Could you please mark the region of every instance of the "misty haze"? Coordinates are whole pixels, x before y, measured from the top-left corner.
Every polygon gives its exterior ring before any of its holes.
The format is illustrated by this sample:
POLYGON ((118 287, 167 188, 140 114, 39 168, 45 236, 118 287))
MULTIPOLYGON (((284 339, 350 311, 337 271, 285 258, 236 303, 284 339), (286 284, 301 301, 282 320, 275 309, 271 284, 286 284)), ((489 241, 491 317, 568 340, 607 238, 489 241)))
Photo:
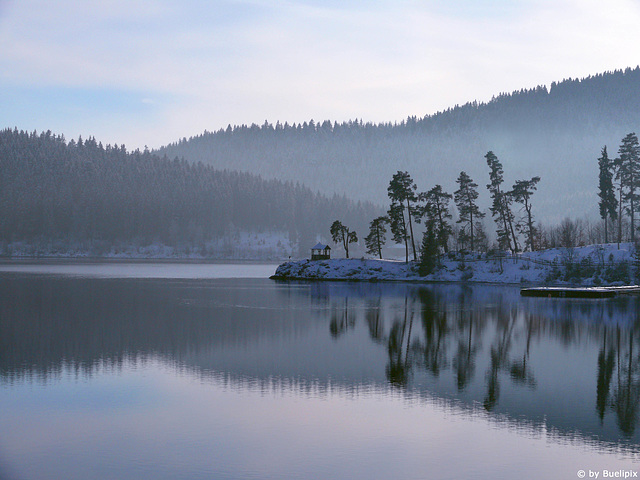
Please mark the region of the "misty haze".
POLYGON ((0 0, 0 247, 0 480, 408 478, 509 480, 513 479, 636 478, 640 473, 640 105, 640 4, 629 0, 531 2, 370 2, 227 0, 85 1, 0 0))

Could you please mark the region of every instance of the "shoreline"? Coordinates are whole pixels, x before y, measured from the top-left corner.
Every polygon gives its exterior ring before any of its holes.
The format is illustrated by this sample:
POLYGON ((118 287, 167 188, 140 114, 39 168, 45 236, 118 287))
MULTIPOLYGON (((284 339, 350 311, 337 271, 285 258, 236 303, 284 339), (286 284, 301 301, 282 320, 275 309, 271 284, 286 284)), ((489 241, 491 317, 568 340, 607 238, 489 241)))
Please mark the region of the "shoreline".
MULTIPOLYGON (((318 282, 372 283, 403 283, 433 285, 443 284, 454 285, 468 285, 466 284, 493 286, 509 286, 514 287, 524 285, 520 283, 481 281, 443 280, 409 279, 359 279, 337 278, 284 277, 273 275, 268 279, 282 282, 291 281, 318 282)), ((538 286, 540 287, 548 285, 540 284, 525 284, 532 287, 538 286)), ((564 285, 552 285, 559 287, 564 285)))
POLYGON ((370 282, 447 283, 535 286, 580 287, 604 287, 633 285, 639 281, 640 265, 635 255, 635 247, 631 244, 625 244, 619 250, 616 243, 572 248, 560 248, 531 252, 521 255, 451 254, 440 257, 439 266, 429 274, 420 275, 418 262, 371 259, 350 259, 302 260, 285 262, 279 265, 271 280, 370 282))
POLYGON ((0 256, 0 264, 23 264, 52 263, 178 263, 201 264, 220 264, 224 263, 251 264, 280 264, 283 259, 271 259, 221 258, 174 257, 115 257, 93 256, 28 256, 12 257, 0 256))

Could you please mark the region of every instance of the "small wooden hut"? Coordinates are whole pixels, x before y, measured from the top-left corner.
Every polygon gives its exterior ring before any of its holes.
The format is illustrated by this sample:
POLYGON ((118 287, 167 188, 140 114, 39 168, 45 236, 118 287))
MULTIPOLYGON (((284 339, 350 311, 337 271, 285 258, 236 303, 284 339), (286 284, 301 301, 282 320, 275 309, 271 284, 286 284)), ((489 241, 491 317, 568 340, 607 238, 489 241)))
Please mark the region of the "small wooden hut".
POLYGON ((311 260, 325 260, 330 259, 330 246, 319 243, 311 248, 311 260))

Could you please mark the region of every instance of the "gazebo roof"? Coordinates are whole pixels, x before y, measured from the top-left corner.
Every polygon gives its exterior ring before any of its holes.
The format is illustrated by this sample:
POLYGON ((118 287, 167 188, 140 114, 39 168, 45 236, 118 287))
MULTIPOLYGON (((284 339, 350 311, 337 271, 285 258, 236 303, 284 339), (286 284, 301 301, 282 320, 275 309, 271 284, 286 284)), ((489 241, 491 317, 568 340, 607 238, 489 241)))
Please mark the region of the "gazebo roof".
POLYGON ((319 242, 313 248, 312 246, 312 250, 322 250, 329 249, 330 251, 330 247, 319 242))

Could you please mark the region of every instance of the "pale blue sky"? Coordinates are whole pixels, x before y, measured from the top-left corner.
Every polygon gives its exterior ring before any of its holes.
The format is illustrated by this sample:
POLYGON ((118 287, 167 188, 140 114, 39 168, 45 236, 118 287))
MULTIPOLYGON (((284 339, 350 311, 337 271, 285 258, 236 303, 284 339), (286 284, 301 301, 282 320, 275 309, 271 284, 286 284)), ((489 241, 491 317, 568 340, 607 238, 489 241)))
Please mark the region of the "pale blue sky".
POLYGON ((427 1, 247 0, 0 0, 0 128, 51 130, 71 138, 92 135, 104 143, 124 143, 129 148, 154 147, 231 124, 317 120, 399 121, 410 115, 421 116, 472 100, 487 101, 495 94, 640 64, 640 2, 627 0, 427 1))

